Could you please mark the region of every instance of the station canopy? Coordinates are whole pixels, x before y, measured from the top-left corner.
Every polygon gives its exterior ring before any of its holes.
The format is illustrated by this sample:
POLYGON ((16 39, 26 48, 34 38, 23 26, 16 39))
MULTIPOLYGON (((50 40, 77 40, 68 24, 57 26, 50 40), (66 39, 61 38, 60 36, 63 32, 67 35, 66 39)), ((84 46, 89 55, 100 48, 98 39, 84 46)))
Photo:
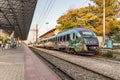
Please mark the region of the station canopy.
POLYGON ((0 29, 2 29, 9 34, 11 34, 14 30, 15 37, 18 37, 23 40, 26 40, 28 35, 29 31, 33 16, 35 8, 37 1, 38 0, 0 0, 0 29))

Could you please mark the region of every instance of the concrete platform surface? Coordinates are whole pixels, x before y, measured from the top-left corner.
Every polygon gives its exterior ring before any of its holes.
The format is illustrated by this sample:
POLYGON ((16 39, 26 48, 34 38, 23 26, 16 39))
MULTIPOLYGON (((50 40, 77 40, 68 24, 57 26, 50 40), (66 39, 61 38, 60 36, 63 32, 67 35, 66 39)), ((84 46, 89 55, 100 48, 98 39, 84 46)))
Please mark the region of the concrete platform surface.
POLYGON ((23 51, 24 53, 24 48, 22 47, 20 47, 15 49, 1 50, 0 48, 0 80, 24 80, 24 55, 23 51))
POLYGON ((60 79, 50 68, 45 65, 45 63, 38 58, 26 45, 22 45, 21 47, 15 49, 11 49, 1 50, 0 48, 0 80, 60 80, 60 79))
POLYGON ((60 78, 47 66, 46 65, 43 61, 38 58, 31 50, 26 47, 25 48, 26 53, 25 51, 26 55, 25 53, 25 80, 60 80, 60 78))

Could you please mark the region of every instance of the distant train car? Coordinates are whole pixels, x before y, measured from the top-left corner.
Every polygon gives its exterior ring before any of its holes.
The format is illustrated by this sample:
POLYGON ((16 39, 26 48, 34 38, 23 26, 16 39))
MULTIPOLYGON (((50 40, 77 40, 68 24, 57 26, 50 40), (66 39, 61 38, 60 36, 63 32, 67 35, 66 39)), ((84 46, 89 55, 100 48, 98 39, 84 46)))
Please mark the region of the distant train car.
POLYGON ((44 40, 38 40, 37 45, 36 47, 40 47, 40 48, 44 47, 44 40))
POLYGON ((54 36, 44 39, 42 44, 44 44, 46 48, 50 48, 60 50, 65 51, 69 53, 84 54, 98 53, 97 52, 99 48, 97 47, 99 47, 99 43, 97 37, 94 32, 88 29, 84 28, 74 28, 72 29, 71 29, 61 32, 58 34, 54 36))
POLYGON ((55 41, 55 36, 50 36, 52 37, 47 38, 47 41, 45 47, 50 49, 54 49, 55 44, 56 46, 55 41))

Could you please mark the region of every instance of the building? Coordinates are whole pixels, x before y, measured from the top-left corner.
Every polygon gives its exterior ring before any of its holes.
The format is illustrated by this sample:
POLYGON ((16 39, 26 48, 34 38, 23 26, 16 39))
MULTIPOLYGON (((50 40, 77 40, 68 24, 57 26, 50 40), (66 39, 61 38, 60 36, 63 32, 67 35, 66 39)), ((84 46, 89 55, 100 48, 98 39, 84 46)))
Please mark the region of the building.
POLYGON ((53 28, 53 29, 40 36, 39 35, 39 39, 43 39, 54 35, 58 33, 60 31, 55 28, 53 28))
POLYGON ((55 28, 53 28, 53 29, 40 36, 39 35, 39 39, 43 39, 57 34, 58 32, 59 34, 59 30, 55 28))

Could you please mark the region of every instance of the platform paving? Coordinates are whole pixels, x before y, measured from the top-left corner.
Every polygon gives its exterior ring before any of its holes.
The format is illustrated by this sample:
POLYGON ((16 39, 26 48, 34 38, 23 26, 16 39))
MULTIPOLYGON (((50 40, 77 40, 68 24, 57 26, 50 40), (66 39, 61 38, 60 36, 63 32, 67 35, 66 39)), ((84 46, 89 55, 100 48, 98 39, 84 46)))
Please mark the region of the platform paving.
POLYGON ((26 45, 22 45, 21 47, 12 49, 6 49, 4 50, 0 49, 0 80, 60 80, 60 78, 47 66, 46 65, 43 61, 38 58, 26 45))
POLYGON ((12 49, 6 49, 4 50, 0 49, 0 80, 24 80, 24 51, 23 47, 18 47, 20 48, 12 49))
POLYGON ((46 64, 35 55, 29 48, 25 47, 25 51, 27 51, 25 55, 25 64, 26 62, 25 67, 25 80, 62 80, 47 66, 46 65, 46 64))

